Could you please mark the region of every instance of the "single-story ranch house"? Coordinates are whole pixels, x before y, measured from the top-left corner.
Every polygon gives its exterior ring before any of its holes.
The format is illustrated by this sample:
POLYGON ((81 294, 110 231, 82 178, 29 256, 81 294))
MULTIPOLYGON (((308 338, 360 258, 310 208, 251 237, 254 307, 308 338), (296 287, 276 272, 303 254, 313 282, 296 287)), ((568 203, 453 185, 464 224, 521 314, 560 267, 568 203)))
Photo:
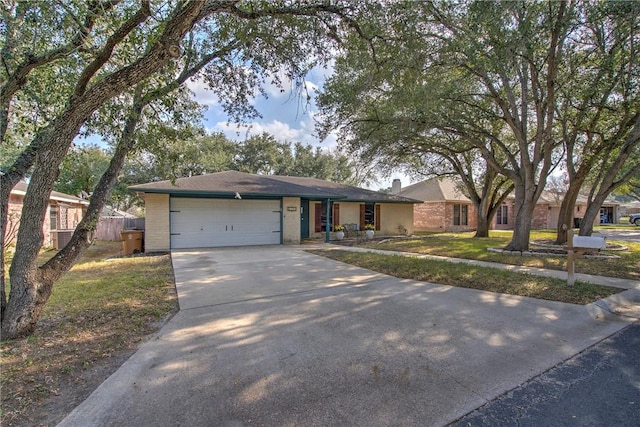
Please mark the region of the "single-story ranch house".
POLYGON ((174 249, 273 244, 298 244, 304 238, 323 238, 328 241, 335 224, 357 224, 361 231, 365 224, 373 224, 380 234, 387 235, 413 232, 413 204, 419 201, 397 195, 387 194, 307 177, 275 176, 256 175, 234 171, 216 173, 176 179, 174 183, 166 181, 136 185, 128 188, 144 198, 146 210, 145 235, 145 247, 148 252, 174 249))
MULTIPOLYGON (((66 245, 70 239, 77 225, 83 218, 89 204, 87 200, 71 195, 55 191, 52 191, 49 198, 49 206, 46 213, 43 228, 44 246, 52 246, 57 249, 60 249, 66 245)), ((10 193, 8 209, 9 215, 9 222, 7 228, 7 233, 11 233, 11 230, 17 230, 28 185, 26 182, 22 181, 16 184, 10 193)), ((15 240, 15 235, 6 236, 13 241, 15 240)))
MULTIPOLYGON (((392 188, 395 194, 424 202, 414 206, 414 231, 441 231, 450 232, 471 231, 476 229, 476 208, 469 198, 463 194, 454 180, 450 178, 433 178, 406 187, 402 189, 399 180, 394 180, 392 188)), ((544 192, 538 201, 534 209, 532 221, 532 229, 557 229, 561 199, 548 192, 544 192)), ((514 198, 510 197, 500 206, 489 228, 499 230, 512 230, 514 226, 514 198)), ((601 206, 599 219, 598 217, 593 225, 617 223, 619 216, 619 203, 608 201, 601 206)), ((579 221, 586 211, 587 203, 585 197, 579 197, 576 203, 574 214, 575 221, 579 221)), ((577 223, 572 226, 577 227, 577 223)))

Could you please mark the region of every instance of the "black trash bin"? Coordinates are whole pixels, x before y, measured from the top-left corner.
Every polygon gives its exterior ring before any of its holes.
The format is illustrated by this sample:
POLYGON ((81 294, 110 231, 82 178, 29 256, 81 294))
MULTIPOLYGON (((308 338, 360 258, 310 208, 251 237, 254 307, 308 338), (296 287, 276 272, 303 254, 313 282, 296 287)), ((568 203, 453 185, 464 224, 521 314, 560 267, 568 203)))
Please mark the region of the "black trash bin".
POLYGON ((574 223, 573 228, 580 228, 582 218, 574 218, 574 223))

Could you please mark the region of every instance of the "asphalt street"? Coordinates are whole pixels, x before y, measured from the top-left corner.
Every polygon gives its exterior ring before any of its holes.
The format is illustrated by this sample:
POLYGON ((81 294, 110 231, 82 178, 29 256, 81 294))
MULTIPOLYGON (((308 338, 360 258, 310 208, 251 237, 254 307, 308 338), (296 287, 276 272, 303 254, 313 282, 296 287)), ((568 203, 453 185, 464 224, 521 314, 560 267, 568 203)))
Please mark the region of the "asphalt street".
POLYGON ((544 373, 467 415, 451 425, 457 427, 484 426, 640 426, 640 322, 631 325, 544 373))
POLYGON ((597 231, 599 232, 593 234, 603 235, 606 236, 608 240, 618 240, 634 242, 640 242, 640 227, 636 226, 629 226, 625 229, 608 229, 604 228, 597 231))

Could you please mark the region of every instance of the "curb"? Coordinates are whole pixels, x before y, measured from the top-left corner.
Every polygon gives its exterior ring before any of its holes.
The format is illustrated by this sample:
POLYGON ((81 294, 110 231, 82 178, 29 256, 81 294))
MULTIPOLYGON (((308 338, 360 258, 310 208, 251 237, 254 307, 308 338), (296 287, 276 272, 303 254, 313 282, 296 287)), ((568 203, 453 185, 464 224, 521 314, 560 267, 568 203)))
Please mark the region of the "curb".
POLYGON ((608 313, 633 319, 638 320, 640 319, 640 289, 634 288, 607 297, 587 305, 589 311, 600 309, 608 313))

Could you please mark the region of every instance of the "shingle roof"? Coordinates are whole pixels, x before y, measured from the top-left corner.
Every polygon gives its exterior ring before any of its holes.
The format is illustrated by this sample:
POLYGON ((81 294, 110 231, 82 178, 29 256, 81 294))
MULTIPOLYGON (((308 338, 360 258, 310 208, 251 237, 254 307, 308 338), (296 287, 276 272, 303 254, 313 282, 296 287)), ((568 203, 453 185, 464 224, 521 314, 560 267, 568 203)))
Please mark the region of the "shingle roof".
MULTIPOLYGON (((75 203, 83 204, 88 205, 89 202, 76 196, 63 193, 55 191, 52 191, 49 198, 52 200, 64 202, 75 203)), ((14 194, 25 195, 28 188, 28 184, 23 181, 19 181, 10 192, 14 194)))
POLYGON ((170 181, 163 181, 131 186, 128 190, 136 192, 179 194, 192 195, 211 195, 221 197, 233 197, 237 191, 241 196, 264 197, 283 197, 290 196, 320 199, 338 199, 348 201, 359 201, 405 203, 415 203, 419 201, 397 195, 387 194, 317 179, 304 177, 258 175, 234 171, 216 173, 176 179, 174 183, 170 181))
MULTIPOLYGON (((427 202, 441 202, 445 201, 462 202, 471 202, 471 200, 461 192, 455 180, 448 178, 433 178, 405 187, 398 195, 427 202)), ((558 206, 562 203, 562 196, 556 195, 548 191, 543 191, 536 204, 546 204, 558 206)), ((587 197, 580 195, 575 203, 583 205, 588 204, 587 197)), ((620 205, 615 201, 607 199, 602 206, 620 205)), ((514 199, 513 193, 506 199, 514 199)))
POLYGON ((440 202, 445 201, 471 202, 468 197, 461 193, 455 181, 450 178, 433 178, 409 186, 401 190, 399 195, 404 197, 431 202, 436 201, 440 202))

